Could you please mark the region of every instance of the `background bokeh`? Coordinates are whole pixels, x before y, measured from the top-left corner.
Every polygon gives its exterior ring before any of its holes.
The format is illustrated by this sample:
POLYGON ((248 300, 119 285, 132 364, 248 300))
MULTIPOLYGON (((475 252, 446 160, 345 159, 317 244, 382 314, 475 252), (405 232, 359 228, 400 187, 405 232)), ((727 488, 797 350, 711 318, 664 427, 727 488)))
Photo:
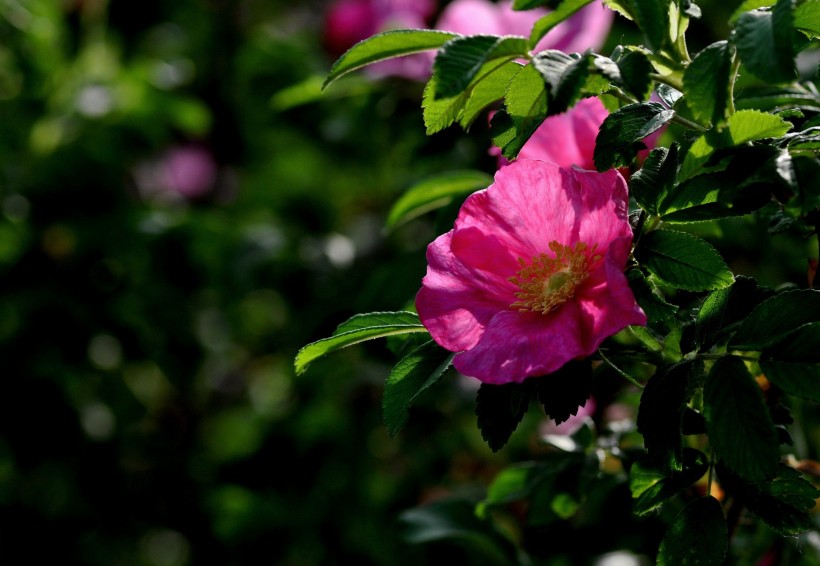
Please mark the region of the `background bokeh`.
MULTIPOLYGON (((426 137, 419 107, 423 83, 392 77, 376 80, 360 73, 318 95, 317 85, 334 59, 323 40, 326 2, 266 0, 146 0, 11 0, 0 2, 0 374, 0 564, 183 566, 197 564, 432 564, 464 559, 470 551, 445 544, 421 546, 407 543, 399 513, 444 494, 479 493, 504 465, 536 454, 537 415, 528 416, 508 447, 494 455, 479 436, 473 415, 475 384, 452 378, 418 401, 406 430, 389 439, 380 415, 382 383, 396 358, 384 342, 365 343, 314 363, 306 374, 294 376, 293 357, 302 345, 330 334, 338 323, 359 312, 401 309, 411 303, 425 269, 423 249, 446 225, 447 214, 425 216, 388 233, 382 228, 391 203, 413 183, 435 173, 466 168, 494 171, 484 125, 478 122, 468 135, 454 128, 426 137)), ((629 514, 629 493, 613 483, 582 530, 545 532, 542 546, 553 545, 556 564, 578 564, 569 548, 590 558, 618 548, 650 553, 662 523, 651 519, 638 524, 629 514)), ((711 227, 709 235, 722 237, 735 271, 760 277, 764 283, 803 282, 810 242, 784 234, 772 248, 762 222, 749 218, 711 227)), ((726 35, 726 17, 740 2, 703 1, 704 19, 693 25, 692 51, 726 35)), ((630 23, 618 18, 605 50, 636 37, 630 23)), ((613 398, 621 382, 603 376, 597 395, 613 398)))

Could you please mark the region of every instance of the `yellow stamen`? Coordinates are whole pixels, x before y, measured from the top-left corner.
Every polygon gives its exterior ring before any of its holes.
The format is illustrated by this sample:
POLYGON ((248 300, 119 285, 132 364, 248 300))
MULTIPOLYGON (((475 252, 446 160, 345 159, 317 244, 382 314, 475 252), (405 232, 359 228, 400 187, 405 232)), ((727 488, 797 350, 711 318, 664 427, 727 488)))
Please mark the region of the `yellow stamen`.
POLYGON ((543 253, 533 259, 528 263, 519 257, 521 269, 508 279, 522 290, 514 295, 518 300, 509 306, 522 312, 534 312, 549 313, 574 296, 576 290, 589 275, 591 265, 602 257, 595 254, 596 245, 589 249, 586 243, 578 242, 573 246, 565 246, 554 241, 549 243, 549 248, 554 254, 553 258, 543 253))

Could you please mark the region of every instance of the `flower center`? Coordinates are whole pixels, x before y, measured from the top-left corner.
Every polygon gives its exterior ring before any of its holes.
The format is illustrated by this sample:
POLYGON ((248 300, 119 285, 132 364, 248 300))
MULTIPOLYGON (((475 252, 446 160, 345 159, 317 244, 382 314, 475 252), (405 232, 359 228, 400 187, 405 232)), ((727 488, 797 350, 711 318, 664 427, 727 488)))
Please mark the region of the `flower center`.
POLYGON ((573 246, 565 246, 554 241, 549 243, 549 248, 554 254, 554 258, 543 253, 533 258, 529 264, 519 257, 521 269, 508 279, 522 290, 514 294, 518 300, 509 306, 524 313, 530 311, 545 314, 549 313, 574 296, 576 289, 588 277, 591 264, 601 259, 600 255, 595 254, 596 245, 589 249, 586 243, 578 242, 573 246))

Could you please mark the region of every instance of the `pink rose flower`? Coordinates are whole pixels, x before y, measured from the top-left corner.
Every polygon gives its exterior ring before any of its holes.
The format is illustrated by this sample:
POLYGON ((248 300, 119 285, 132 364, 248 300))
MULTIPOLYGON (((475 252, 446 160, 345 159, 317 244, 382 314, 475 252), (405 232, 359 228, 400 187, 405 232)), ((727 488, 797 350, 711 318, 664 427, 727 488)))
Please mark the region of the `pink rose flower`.
MULTIPOLYGON (((608 115, 608 111, 597 97, 581 99, 574 107, 563 113, 548 117, 533 134, 520 150, 518 159, 537 159, 552 162, 564 167, 575 165, 583 169, 594 170, 594 154, 595 142, 600 126, 608 115)), ((491 153, 499 156, 499 166, 507 165, 508 160, 501 155, 499 148, 493 147, 491 153)))
POLYGON ((636 302, 623 272, 631 248, 632 232, 627 220, 627 186, 621 174, 614 170, 603 173, 564 168, 538 160, 519 160, 497 171, 493 185, 469 196, 459 212, 454 228, 431 243, 427 250, 428 270, 415 301, 421 321, 439 345, 456 353, 454 367, 462 373, 488 383, 522 382, 526 377, 550 374, 570 360, 592 355, 604 339, 632 324, 646 324, 646 317, 636 302))
MULTIPOLYGON (((544 9, 537 9, 518 11, 512 10, 512 0, 503 0, 497 3, 486 0, 455 0, 444 9, 436 24, 437 29, 468 35, 480 34, 529 36, 535 22, 549 12, 544 9)), ((539 43, 535 51, 547 49, 555 49, 567 52, 582 52, 588 49, 598 50, 603 46, 612 24, 614 12, 601 4, 600 0, 596 0, 550 31, 539 43)))

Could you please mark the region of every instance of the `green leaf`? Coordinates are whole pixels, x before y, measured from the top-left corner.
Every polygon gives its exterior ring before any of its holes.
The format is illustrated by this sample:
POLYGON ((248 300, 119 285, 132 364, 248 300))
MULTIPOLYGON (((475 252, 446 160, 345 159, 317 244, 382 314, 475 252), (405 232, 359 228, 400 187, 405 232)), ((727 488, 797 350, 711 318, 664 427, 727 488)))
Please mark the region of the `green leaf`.
POLYGON ((633 513, 638 516, 643 516, 659 508, 662 504, 682 490, 690 486, 702 477, 707 471, 709 466, 706 456, 696 449, 685 447, 682 453, 683 466, 682 471, 669 475, 652 465, 648 458, 644 458, 635 462, 629 469, 630 485, 633 501, 633 513))
POLYGON ((758 304, 763 300, 771 296, 772 291, 758 286, 754 279, 742 276, 738 276, 732 286, 716 290, 706 297, 697 315, 696 322, 696 329, 698 348, 704 351, 709 349, 737 326, 751 311, 758 304))
POLYGON ((508 62, 504 60, 495 60, 487 63, 480 69, 471 82, 461 93, 445 98, 436 98, 436 93, 438 77, 434 74, 425 86, 422 103, 423 117, 426 128, 426 134, 431 135, 449 126, 462 117, 466 111, 475 88, 486 80, 495 80, 494 75, 499 74, 499 80, 503 80, 508 74, 508 62))
POLYGON ((678 144, 672 144, 669 149, 661 147, 653 149, 645 160, 641 168, 631 176, 629 183, 631 193, 642 208, 655 216, 658 212, 658 203, 662 201, 673 186, 676 179, 679 165, 678 154, 678 144))
POLYGON ((596 168, 600 171, 605 171, 612 168, 626 166, 631 163, 639 149, 646 148, 641 140, 670 121, 674 115, 673 111, 656 102, 642 102, 625 106, 606 117, 599 130, 593 155, 596 168))
POLYGON ((696 564, 700 566, 722 566, 728 547, 728 529, 720 503, 711 496, 705 496, 690 503, 679 513, 665 534, 660 546, 657 558, 657 566, 679 566, 683 564, 696 564))
POLYGON ((479 387, 476 400, 476 411, 478 426, 483 439, 487 442, 492 451, 496 452, 504 446, 523 418, 529 406, 533 396, 534 388, 530 380, 523 383, 510 383, 498 385, 483 383, 479 387))
POLYGON ((499 59, 505 61, 527 56, 527 44, 525 38, 513 36, 474 35, 465 37, 457 37, 450 40, 439 50, 434 63, 434 74, 436 78, 434 99, 448 98, 459 94, 468 87, 486 64, 499 59))
POLYGON ((794 10, 793 21, 794 28, 802 32, 810 38, 815 38, 820 37, 820 3, 816 0, 809 0, 801 4, 794 10))
POLYGON ((760 360, 760 367, 767 379, 789 394, 816 402, 820 402, 820 322, 812 322, 799 327, 783 341, 763 350, 760 360))
POLYGON ((653 82, 650 75, 653 71, 653 66, 645 54, 640 51, 634 50, 627 50, 616 62, 624 89, 633 95, 640 101, 646 100, 650 95, 652 90, 653 82))
POLYGON ((729 22, 734 24, 743 13, 765 7, 772 7, 776 2, 776 0, 744 0, 741 5, 737 7, 730 17, 729 22))
POLYGON ((568 54, 555 50, 546 50, 537 54, 533 59, 532 65, 539 71, 548 87, 548 115, 561 114, 574 105, 582 97, 582 90, 589 76, 589 66, 592 57, 591 53, 579 54, 568 54))
POLYGON ((324 89, 331 83, 342 76, 350 72, 379 61, 429 50, 437 49, 448 41, 458 36, 458 34, 433 30, 391 30, 368 38, 356 44, 341 56, 333 65, 322 87, 324 89))
POLYGON ((743 480, 724 467, 719 465, 717 471, 722 486, 733 495, 741 499, 749 511, 782 535, 795 535, 813 528, 814 524, 810 513, 814 506, 816 498, 820 495, 820 491, 802 477, 799 472, 784 464, 777 464, 777 476, 773 479, 762 482, 754 483, 743 480))
POLYGON ((791 129, 792 124, 775 115, 753 110, 739 110, 728 118, 726 127, 719 131, 715 129, 709 131, 699 138, 692 144, 681 168, 679 179, 683 180, 704 172, 703 167, 708 161, 715 149, 742 145, 748 142, 769 138, 777 138, 782 136, 791 129))
MULTIPOLYGON (((544 36, 556 26, 570 17, 583 7, 592 2, 592 0, 564 0, 558 5, 556 9, 537 20, 533 27, 529 40, 529 45, 530 49, 535 49, 537 45, 544 36)), ((527 2, 527 7, 531 6, 532 2, 527 2)), ((522 3, 521 0, 516 0, 516 4, 522 3)), ((519 10, 524 8, 515 8, 519 10)))
POLYGON ((668 38, 667 33, 669 26, 669 0, 629 0, 634 21, 643 33, 646 39, 649 47, 654 51, 660 51, 665 45, 668 38))
POLYGON ((558 370, 548 375, 530 379, 535 383, 538 399, 543 406, 546 414, 557 424, 564 422, 577 413, 579 409, 585 405, 591 394, 593 382, 593 370, 590 358, 582 360, 573 360, 567 363, 558 370))
POLYGON ((449 497, 440 499, 424 505, 402 512, 399 518, 404 527, 402 535, 405 542, 412 544, 421 544, 447 541, 459 543, 464 550, 467 563, 481 563, 490 566, 505 566, 515 563, 516 552, 514 546, 488 521, 480 519, 475 512, 476 502, 465 498, 449 497))
POLYGON ((741 359, 734 356, 727 356, 716 361, 711 370, 704 389, 704 412, 710 444, 726 466, 739 476, 752 482, 762 481, 774 477, 779 457, 778 441, 770 414, 766 407, 762 392, 741 359))
POLYGON ((661 322, 674 316, 678 309, 676 305, 667 302, 659 293, 657 289, 652 286, 640 269, 631 269, 626 272, 630 287, 639 305, 645 313, 650 324, 661 322))
POLYGON ((793 45, 793 0, 779 0, 772 11, 749 11, 740 16, 735 27, 734 40, 739 57, 746 68, 757 77, 770 83, 793 81, 796 77, 794 61, 795 51, 793 45))
POLYGON ((481 171, 471 170, 462 170, 446 172, 426 179, 409 188, 396 202, 391 209, 386 220, 386 227, 391 230, 410 220, 435 209, 448 205, 456 199, 464 197, 477 190, 488 187, 493 181, 493 177, 481 171))
POLYGON ((781 341, 805 324, 820 321, 820 291, 807 289, 806 290, 793 290, 782 292, 760 303, 747 317, 729 343, 730 348, 738 350, 756 350, 765 348, 781 341))
POLYGON ((545 83, 538 71, 531 64, 521 68, 517 74, 512 78, 505 96, 505 111, 497 113, 491 122, 491 131, 494 144, 501 149, 503 155, 509 159, 515 158, 523 146, 544 120, 547 114, 547 95, 545 83))
POLYGON ((691 234, 669 230, 655 230, 644 235, 635 253, 640 263, 660 280, 676 288, 692 291, 714 290, 731 285, 734 280, 732 275, 719 253, 711 244, 691 234))
POLYGON ((515 75, 520 71, 522 65, 513 61, 508 61, 488 75, 482 80, 476 83, 472 90, 468 99, 457 119, 464 130, 468 130, 474 121, 487 106, 498 100, 502 99, 508 90, 510 82, 515 75))
POLYGON ((685 101, 694 118, 702 123, 720 124, 725 120, 729 96, 731 52, 727 41, 719 41, 710 45, 698 53, 684 72, 685 101))
POLYGON ((385 386, 382 405, 384 422, 390 436, 395 436, 404 426, 409 416, 409 409, 418 395, 439 381, 450 367, 455 354, 445 350, 431 340, 418 347, 401 359, 388 376, 385 386))
POLYGON ((659 370, 647 383, 642 393, 637 420, 638 431, 643 435, 649 461, 665 473, 680 472, 683 468, 683 444, 681 432, 683 412, 691 396, 690 381, 697 380, 703 370, 702 364, 689 360, 659 370))
POLYGON ((379 312, 356 315, 339 325, 332 336, 312 343, 299 350, 295 359, 295 370, 297 374, 303 373, 311 362, 327 354, 364 341, 399 334, 415 332, 428 332, 419 320, 416 313, 401 311, 399 312, 379 312))

